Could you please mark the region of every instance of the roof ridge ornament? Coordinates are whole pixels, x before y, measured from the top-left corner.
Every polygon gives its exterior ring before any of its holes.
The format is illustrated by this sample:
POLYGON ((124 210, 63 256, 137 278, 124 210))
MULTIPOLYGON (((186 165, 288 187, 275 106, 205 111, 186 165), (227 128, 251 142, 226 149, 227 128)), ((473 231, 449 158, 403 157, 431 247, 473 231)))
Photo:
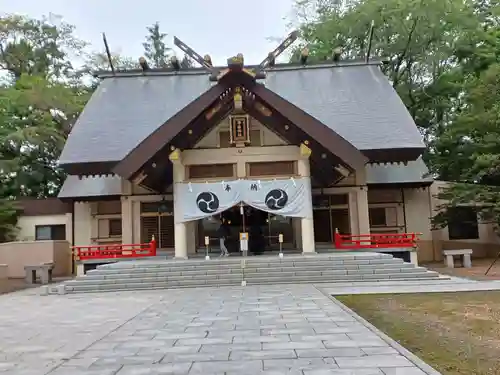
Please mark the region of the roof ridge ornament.
POLYGON ((242 53, 239 53, 235 56, 228 58, 227 63, 227 68, 222 69, 222 70, 214 68, 210 56, 206 55, 203 57, 185 43, 175 36, 174 37, 174 44, 180 49, 189 57, 205 68, 208 72, 212 73, 210 76, 210 81, 218 81, 228 73, 232 71, 240 71, 249 75, 254 79, 264 79, 265 75, 264 70, 275 65, 275 59, 279 56, 298 38, 299 34, 298 30, 295 30, 288 35, 272 52, 269 52, 265 59, 254 69, 244 68, 244 57, 242 53))
POLYGON ((180 39, 175 36, 174 37, 174 45, 175 45, 180 49, 187 55, 207 70, 207 71, 212 72, 213 68, 213 66, 210 58, 209 55, 205 55, 205 58, 203 57, 186 44, 180 40, 180 39))
POLYGON ((279 56, 298 38, 299 34, 298 30, 295 30, 289 34, 273 51, 269 53, 265 59, 259 64, 258 69, 260 70, 264 70, 270 66, 272 67, 275 63, 276 58, 279 56))

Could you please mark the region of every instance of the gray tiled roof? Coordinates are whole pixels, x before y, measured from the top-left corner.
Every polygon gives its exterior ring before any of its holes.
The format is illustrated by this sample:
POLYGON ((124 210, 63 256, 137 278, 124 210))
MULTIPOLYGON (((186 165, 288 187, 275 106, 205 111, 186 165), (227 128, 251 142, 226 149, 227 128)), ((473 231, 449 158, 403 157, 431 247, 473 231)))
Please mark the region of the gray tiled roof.
POLYGON ((378 66, 374 65, 350 65, 340 67, 326 68, 293 69, 267 72, 266 87, 274 91, 287 100, 315 117, 361 150, 396 148, 425 148, 422 137, 404 104, 378 66))
POLYGON ((81 180, 78 176, 73 176, 69 175, 65 181, 57 197, 62 199, 69 198, 92 197, 121 195, 122 191, 121 178, 117 176, 83 177, 81 180))
POLYGON ((206 75, 192 74, 183 74, 178 76, 168 75, 105 78, 100 84, 72 129, 59 160, 59 164, 64 164, 121 160, 144 139, 171 117, 210 88, 211 84, 206 75))
MULTIPOLYGON (((267 87, 318 119, 349 141, 360 150, 414 147, 425 148, 420 135, 404 105, 377 65, 354 65, 334 67, 280 68, 269 71, 265 83, 267 87)), ((108 161, 119 161, 151 133, 184 107, 211 87, 207 74, 197 71, 177 74, 157 74, 120 76, 105 78, 95 92, 73 128, 60 158, 60 164, 108 161)))
MULTIPOLYGON (((399 165, 367 165, 366 169, 367 173, 367 184, 374 184, 419 183, 434 181, 429 177, 424 177, 429 171, 421 158, 415 161, 409 162, 407 166, 399 165)), ((91 177, 79 179, 77 176, 68 176, 58 196, 60 198, 74 198, 104 196, 121 195, 121 185, 120 178, 116 176, 100 177, 91 177)))
POLYGON ((369 164, 366 168, 366 176, 368 184, 389 184, 420 183, 424 182, 431 183, 434 179, 428 175, 429 171, 422 158, 416 159, 418 160, 408 162, 407 166, 402 164, 398 165, 375 165, 369 164))

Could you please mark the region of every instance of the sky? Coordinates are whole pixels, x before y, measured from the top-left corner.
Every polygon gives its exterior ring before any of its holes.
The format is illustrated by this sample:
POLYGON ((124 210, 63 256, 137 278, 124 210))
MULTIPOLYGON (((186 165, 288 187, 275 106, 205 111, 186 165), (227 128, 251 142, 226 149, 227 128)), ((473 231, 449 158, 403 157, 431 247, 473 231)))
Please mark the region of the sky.
MULTIPOLYGON (((174 34, 201 55, 210 54, 215 65, 225 65, 228 58, 241 52, 244 56, 246 64, 260 63, 277 45, 277 41, 269 41, 270 37, 284 39, 291 30, 286 26, 292 19, 293 0, 254 0, 250 1, 218 0, 145 0, 0 0, 0 12, 22 14, 36 18, 51 13, 62 16, 62 21, 76 26, 76 35, 92 44, 91 51, 103 51, 103 46, 101 32, 105 32, 112 52, 138 59, 143 53, 142 44, 147 32, 145 28, 159 21, 161 31, 168 34, 167 41, 172 47, 174 34)), ((174 46, 175 53, 180 57, 184 54, 174 46)))

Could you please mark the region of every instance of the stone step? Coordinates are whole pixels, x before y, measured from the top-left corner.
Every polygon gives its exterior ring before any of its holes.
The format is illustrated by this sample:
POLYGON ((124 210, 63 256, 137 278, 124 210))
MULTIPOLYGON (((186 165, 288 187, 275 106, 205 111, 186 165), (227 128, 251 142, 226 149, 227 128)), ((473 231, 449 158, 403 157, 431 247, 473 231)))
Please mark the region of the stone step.
POLYGON ((357 271, 371 273, 389 269, 401 272, 415 269, 414 265, 406 263, 402 264, 397 263, 395 264, 387 264, 382 267, 377 265, 365 265, 340 267, 340 266, 331 267, 327 265, 314 267, 292 267, 270 268, 246 268, 242 271, 241 267, 224 269, 224 270, 201 269, 185 271, 172 271, 160 269, 156 270, 151 269, 147 269, 142 272, 130 272, 130 270, 122 270, 119 272, 111 272, 111 270, 102 270, 98 273, 94 272, 89 272, 84 276, 77 277, 77 280, 88 279, 105 279, 136 278, 158 276, 170 277, 171 276, 194 276, 203 277, 207 275, 234 274, 240 274, 243 272, 246 274, 263 274, 287 272, 292 272, 296 273, 305 272, 309 274, 320 274, 326 272, 331 272, 340 274, 353 273, 357 271))
MULTIPOLYGON (((206 270, 220 271, 228 269, 241 268, 242 262, 241 260, 237 262, 217 262, 207 261, 194 265, 176 264, 176 262, 167 262, 154 265, 143 264, 139 262, 128 265, 122 265, 118 263, 107 265, 99 266, 94 270, 88 271, 88 274, 99 274, 103 272, 115 273, 119 273, 125 270, 129 272, 148 272, 148 270, 159 270, 183 272, 189 271, 206 270)), ((340 262, 336 261, 327 261, 323 260, 314 262, 300 261, 289 262, 285 261, 283 262, 275 261, 277 262, 256 263, 249 261, 245 262, 245 269, 273 268, 302 267, 330 267, 359 266, 383 266, 389 264, 404 264, 403 260, 391 258, 389 259, 383 259, 365 260, 340 262)), ((119 262, 123 264, 128 262, 119 262)))
POLYGON ((433 275, 437 277, 437 273, 427 271, 424 269, 414 269, 410 272, 399 272, 392 270, 380 271, 380 273, 348 273, 324 272, 320 274, 295 273, 291 272, 283 273, 258 274, 248 275, 244 274, 240 275, 206 275, 202 278, 197 276, 157 276, 138 278, 137 279, 125 277, 118 279, 86 279, 74 280, 66 282, 67 286, 90 285, 96 285, 100 286, 116 284, 155 283, 155 282, 180 283, 190 283, 192 282, 204 284, 211 282, 218 284, 220 279, 225 281, 223 282, 239 283, 243 280, 247 280, 247 282, 262 280, 266 282, 273 282, 277 280, 321 280, 328 279, 329 281, 336 280, 365 279, 363 278, 377 279, 397 277, 418 277, 422 275, 427 275, 424 277, 429 277, 433 275))
POLYGON ((142 290, 167 288, 199 287, 241 286, 243 280, 248 285, 262 285, 304 283, 328 283, 375 282, 405 280, 438 280, 440 275, 393 257, 389 254, 371 253, 352 253, 306 256, 299 255, 282 258, 268 256, 243 258, 239 257, 219 258, 209 260, 197 259, 184 261, 159 259, 149 260, 122 261, 112 264, 102 265, 84 275, 63 284, 69 293, 108 291, 142 290))
POLYGON ((228 264, 238 264, 245 259, 248 264, 252 264, 259 265, 263 264, 270 265, 292 263, 314 264, 318 262, 336 262, 340 264, 354 262, 359 262, 368 264, 370 261, 383 263, 384 260, 394 260, 402 262, 402 260, 395 258, 388 254, 380 254, 374 253, 367 255, 338 255, 326 256, 322 255, 312 256, 300 256, 286 257, 282 259, 275 257, 266 257, 262 258, 258 257, 251 257, 245 258, 239 257, 217 258, 212 258, 209 262, 203 259, 183 260, 129 261, 121 261, 116 263, 100 265, 96 269, 119 268, 148 268, 177 267, 194 268, 202 266, 220 266, 224 267, 228 264))
MULTIPOLYGON (((194 269, 172 268, 146 268, 106 269, 92 270, 87 272, 86 276, 103 276, 120 275, 126 273, 130 275, 137 275, 132 277, 139 277, 151 273, 159 273, 183 275, 196 274, 202 275, 207 274, 234 273, 240 273, 242 265, 238 264, 224 267, 212 268, 199 267, 194 269)), ((245 265, 244 269, 248 272, 252 272, 256 273, 267 272, 270 270, 291 271, 291 270, 304 271, 341 270, 365 269, 390 268, 414 268, 414 264, 395 262, 381 264, 354 264, 344 265, 323 263, 310 265, 297 264, 296 266, 290 265, 279 265, 272 267, 256 267, 245 265)))
MULTIPOLYGON (((169 281, 147 282, 142 282, 136 283, 132 282, 101 285, 67 285, 66 288, 67 293, 95 292, 112 291, 139 290, 162 289, 190 287, 209 287, 232 286, 241 285, 241 281, 237 282, 230 279, 220 279, 215 281, 188 280, 179 282, 169 281)), ((439 279, 439 274, 432 272, 425 272, 413 274, 411 276, 403 274, 387 274, 371 275, 375 278, 365 277, 362 278, 354 277, 338 279, 328 279, 316 277, 298 278, 263 278, 255 280, 247 280, 247 286, 252 285, 278 284, 307 283, 368 282, 389 281, 415 281, 422 280, 439 279)), ((52 288, 50 293, 57 293, 56 288, 52 288)))
POLYGON ((291 266, 261 267, 253 267, 245 266, 245 271, 254 273, 267 272, 270 270, 278 270, 282 271, 295 270, 312 271, 319 270, 317 271, 326 270, 353 270, 364 269, 369 270, 373 269, 390 268, 402 268, 407 269, 415 268, 414 264, 407 263, 403 263, 395 262, 397 263, 373 264, 361 264, 337 265, 326 264, 306 266, 299 265, 295 266, 291 266))
POLYGON ((322 275, 329 274, 333 275, 356 274, 366 274, 396 272, 419 272, 426 269, 417 268, 412 265, 408 265, 412 267, 392 267, 376 268, 332 269, 328 268, 318 269, 296 268, 270 269, 257 269, 259 270, 237 269, 227 270, 223 272, 209 273, 198 271, 172 272, 164 272, 160 271, 156 272, 131 273, 127 272, 106 274, 107 273, 97 274, 88 274, 84 276, 77 277, 75 281, 86 280, 138 279, 151 277, 178 278, 184 277, 185 278, 193 277, 200 278, 218 278, 222 275, 232 276, 233 275, 240 275, 244 274, 249 277, 263 277, 271 275, 281 275, 285 276, 294 275, 322 275))

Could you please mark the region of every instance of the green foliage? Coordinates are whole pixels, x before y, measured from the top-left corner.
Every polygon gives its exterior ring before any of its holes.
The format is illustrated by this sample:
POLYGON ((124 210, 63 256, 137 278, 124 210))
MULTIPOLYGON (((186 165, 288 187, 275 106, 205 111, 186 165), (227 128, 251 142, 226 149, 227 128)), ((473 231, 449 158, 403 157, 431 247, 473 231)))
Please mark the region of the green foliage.
POLYGON ((16 206, 15 202, 6 199, 0 198, 0 243, 12 241, 16 239, 17 222, 20 212, 16 206))
POLYGON ((171 54, 171 48, 168 48, 165 41, 167 34, 161 33, 159 23, 157 22, 151 26, 147 28, 148 34, 146 37, 146 41, 143 45, 145 52, 145 56, 153 68, 162 68, 170 65, 168 60, 171 54))
POLYGON ((56 163, 70 129, 77 116, 87 99, 87 95, 81 94, 63 84, 55 82, 52 83, 41 77, 22 74, 14 85, 0 88, 0 105, 2 110, 0 114, 0 168, 3 172, 3 185, 8 186, 11 192, 16 192, 15 196, 47 197, 56 195, 65 177, 64 173, 58 168, 56 163))
POLYGON ((445 130, 435 142, 435 157, 438 162, 446 165, 449 171, 450 180, 455 182, 441 192, 438 196, 447 202, 443 207, 443 212, 434 218, 434 226, 441 226, 446 225, 447 219, 447 208, 463 204, 471 204, 476 206, 483 217, 494 222, 498 226, 500 222, 500 80, 500 63, 492 65, 469 83, 470 88, 465 100, 467 105, 452 124, 449 124, 445 130))
POLYGON ((500 224, 500 133, 499 120, 500 87, 498 83, 500 56, 500 6, 497 1, 451 0, 447 1, 433 0, 299 0, 296 5, 304 43, 293 53, 293 58, 298 58, 300 49, 305 45, 309 48, 311 61, 331 60, 333 49, 341 46, 343 59, 365 59, 369 30, 373 20, 375 27, 371 56, 386 60, 384 70, 421 130, 428 147, 425 159, 436 179, 458 182, 440 193, 440 198, 447 200, 441 213, 433 220, 436 226, 446 225, 449 209, 457 205, 474 204, 486 218, 500 224))
POLYGON ((15 199, 25 196, 41 198, 56 195, 66 176, 57 165, 57 160, 73 123, 89 96, 89 91, 80 78, 74 79, 75 75, 71 62, 72 58, 82 55, 86 43, 73 36, 74 27, 63 23, 57 26, 50 24, 47 19, 38 20, 16 15, 0 16, 0 69, 8 73, 4 82, 0 86, 0 242, 13 239, 16 231, 16 223, 19 212, 15 206, 15 199))
POLYGON ((194 65, 193 61, 188 57, 190 56, 185 55, 184 56, 180 63, 182 69, 185 69, 192 68, 194 65))
POLYGON ((77 56, 81 54, 86 43, 78 39, 73 35, 74 27, 65 23, 55 26, 50 24, 47 19, 37 20, 17 15, 0 16, 0 68, 9 72, 17 79, 23 74, 38 75, 46 77, 63 77, 73 69, 69 58, 77 56))

